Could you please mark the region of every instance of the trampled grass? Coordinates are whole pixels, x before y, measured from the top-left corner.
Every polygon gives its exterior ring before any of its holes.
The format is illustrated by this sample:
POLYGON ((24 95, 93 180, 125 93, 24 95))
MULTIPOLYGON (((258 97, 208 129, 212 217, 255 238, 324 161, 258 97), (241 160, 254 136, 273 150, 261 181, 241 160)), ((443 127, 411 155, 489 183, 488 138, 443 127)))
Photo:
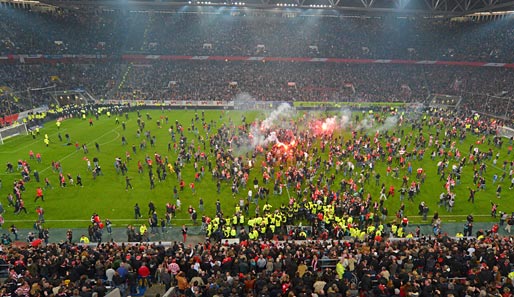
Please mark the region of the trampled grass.
MULTIPOLYGON (((0 148, 0 164, 12 163, 15 167, 15 173, 0 172, 2 183, 0 195, 4 210, 5 226, 15 224, 19 227, 30 227, 38 219, 35 209, 39 204, 45 208, 46 227, 87 227, 92 213, 97 212, 102 219, 109 218, 117 227, 135 223, 133 207, 137 202, 141 207, 143 217, 139 222, 148 219, 148 202, 153 201, 157 208, 159 218, 164 217, 166 202, 175 203, 172 188, 179 185, 175 174, 169 174, 165 181, 159 182, 156 177, 156 187, 151 191, 147 167, 142 175, 137 172, 137 162, 148 156, 153 159, 156 152, 173 163, 178 155, 174 150, 168 152, 168 142, 172 141, 167 129, 177 121, 184 125, 184 133, 188 140, 194 139, 196 147, 200 144, 197 136, 207 137, 199 121, 194 120, 195 110, 175 110, 171 111, 151 110, 141 112, 142 120, 146 122, 145 130, 149 130, 156 139, 155 147, 151 147, 148 141, 146 150, 141 151, 138 146, 145 137, 143 133, 137 138, 137 117, 135 112, 130 112, 127 121, 124 116, 118 116, 120 124, 115 123, 115 115, 108 117, 104 114, 90 127, 87 120, 77 119, 65 119, 58 130, 55 119, 46 123, 35 140, 30 135, 18 136, 7 140, 0 148), (13 181, 21 178, 20 172, 16 171, 17 163, 20 159, 28 161, 32 170, 37 170, 40 175, 40 183, 36 183, 32 174, 23 195, 28 213, 15 215, 12 207, 8 207, 6 197, 12 190, 13 181), (52 161, 61 162, 64 176, 69 173, 75 181, 78 174, 82 177, 83 187, 68 185, 63 188, 59 186, 58 173, 52 169, 52 161), (126 152, 130 153, 132 159, 128 164, 128 174, 134 189, 125 191, 125 177, 116 173, 114 165, 116 156, 126 160, 126 152), (86 157, 92 161, 95 156, 99 159, 103 174, 95 179, 87 167, 86 157), (37 186, 43 186, 45 201, 34 202, 37 186), (29 159, 29 150, 42 155, 42 163, 29 159), (199 129, 198 135, 189 130, 192 120, 199 129), (54 188, 45 188, 44 180, 47 176, 54 188), (49 136, 50 144, 47 148, 43 141, 45 133, 49 136), (82 149, 81 144, 86 144, 89 150, 86 155, 82 149), (66 133, 71 137, 71 145, 66 144, 66 133), (132 148, 133 143, 137 148, 137 153, 133 155, 132 148), (159 120, 163 123, 162 129, 155 124, 159 120), (122 145, 123 135, 127 141, 127 145, 122 145), (168 124, 164 124, 164 116, 169 118, 168 124), (95 143, 99 143, 100 151, 96 150, 95 143), (145 119, 147 112, 153 120, 145 119), (126 129, 122 129, 122 122, 126 122, 126 129), (57 139, 60 132, 63 142, 57 139), (76 150, 75 143, 81 145, 76 150)), ((508 172, 503 184, 502 199, 496 199, 496 185, 492 185, 492 175, 502 175, 501 166, 504 160, 512 161, 512 155, 507 155, 508 139, 504 140, 497 165, 493 167, 492 160, 487 160, 487 190, 477 192, 474 205, 468 202, 468 187, 472 187, 473 164, 465 165, 462 175, 462 184, 456 187, 456 202, 452 213, 438 207, 440 193, 444 191, 443 183, 437 175, 437 163, 442 158, 430 159, 431 149, 427 150, 423 161, 411 160, 414 172, 410 179, 414 178, 417 167, 424 167, 428 178, 413 202, 406 201, 406 215, 414 222, 423 222, 418 215, 418 204, 423 200, 430 206, 429 221, 435 210, 439 212, 444 222, 453 221, 462 222, 468 214, 474 214, 477 221, 493 221, 490 215, 491 201, 499 204, 499 210, 511 213, 514 209, 511 202, 514 190, 509 191, 508 172)), ((173 223, 178 225, 191 223, 187 209, 190 204, 198 210, 199 197, 205 200, 205 211, 199 214, 199 221, 202 214, 213 216, 215 212, 215 200, 220 199, 224 214, 232 215, 240 197, 246 197, 248 189, 241 189, 235 200, 231 191, 231 183, 223 183, 220 194, 216 194, 216 185, 207 169, 208 164, 200 163, 206 167, 206 173, 202 181, 196 183, 196 195, 188 186, 194 179, 194 170, 192 162, 185 165, 181 174, 187 187, 180 193, 182 207, 173 223)), ((249 122, 256 118, 263 119, 267 116, 263 112, 205 111, 206 122, 213 122, 210 136, 223 124, 228 125, 229 121, 238 126, 244 114, 249 122)), ((377 161, 376 170, 382 174, 381 183, 396 185, 396 195, 384 202, 389 211, 389 220, 394 220, 394 214, 400 205, 398 192, 402 181, 386 175, 386 164, 377 161)), ((495 156, 499 149, 491 144, 476 144, 478 137, 469 133, 464 142, 456 144, 465 155, 471 144, 476 145, 483 151, 493 149, 495 156)), ((271 204, 276 207, 288 202, 288 193, 284 190, 281 196, 273 195, 273 185, 269 184, 271 204)), ((374 200, 378 200, 380 188, 376 187, 373 175, 365 188, 365 193, 370 192, 374 200)), ((249 184, 255 177, 262 180, 259 155, 256 168, 252 169, 249 184)), ((435 134, 435 127, 425 127, 423 132, 427 139, 430 132, 435 134)), ((206 152, 212 161, 213 156, 207 139, 206 152)), ((410 126, 403 126, 405 136, 412 132, 410 126)), ((343 131, 340 135, 348 139, 351 131, 343 131)), ((407 172, 403 167, 400 171, 400 178, 407 172)), ((250 214, 254 215, 254 205, 250 206, 250 214)), ((343 177, 341 173, 336 179, 338 188, 338 181, 343 177)), ((329 156, 327 150, 323 158, 329 156)))

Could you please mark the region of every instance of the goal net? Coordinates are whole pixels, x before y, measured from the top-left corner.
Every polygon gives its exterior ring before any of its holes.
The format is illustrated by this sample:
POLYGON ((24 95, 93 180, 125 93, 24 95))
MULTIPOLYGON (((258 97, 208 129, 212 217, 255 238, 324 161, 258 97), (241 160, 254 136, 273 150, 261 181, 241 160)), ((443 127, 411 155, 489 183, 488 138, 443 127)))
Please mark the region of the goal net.
POLYGON ((501 126, 503 127, 499 127, 498 132, 499 130, 499 135, 503 137, 510 138, 508 139, 513 139, 514 137, 514 129, 506 126, 501 126))
POLYGON ((4 140, 8 139, 8 138, 23 134, 26 135, 28 134, 27 128, 25 123, 20 124, 16 122, 14 124, 8 127, 2 128, 0 130, 0 144, 4 144, 4 140))

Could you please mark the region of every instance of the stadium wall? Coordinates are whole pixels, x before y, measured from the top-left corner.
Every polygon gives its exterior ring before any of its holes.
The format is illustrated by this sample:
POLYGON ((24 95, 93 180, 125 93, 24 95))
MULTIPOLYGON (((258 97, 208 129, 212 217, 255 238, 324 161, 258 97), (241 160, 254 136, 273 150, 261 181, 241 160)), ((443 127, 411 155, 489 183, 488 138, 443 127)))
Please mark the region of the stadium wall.
POLYGON ((130 62, 148 62, 157 61, 186 60, 199 61, 203 60, 216 61, 226 61, 275 62, 304 62, 327 63, 360 64, 395 64, 428 65, 458 66, 481 67, 514 68, 514 63, 497 63, 485 62, 463 61, 413 60, 391 59, 356 59, 334 58, 289 57, 273 57, 251 56, 183 56, 161 55, 124 55, 118 56, 96 55, 54 55, 32 54, 25 54, 23 55, 14 55, 0 56, 0 63, 7 63, 11 64, 22 63, 53 63, 57 62, 64 63, 85 63, 98 62, 108 60, 120 60, 130 62))
POLYGON ((19 114, 17 113, 15 114, 7 115, 3 117, 0 117, 0 124, 3 125, 9 125, 15 122, 19 119, 19 114))

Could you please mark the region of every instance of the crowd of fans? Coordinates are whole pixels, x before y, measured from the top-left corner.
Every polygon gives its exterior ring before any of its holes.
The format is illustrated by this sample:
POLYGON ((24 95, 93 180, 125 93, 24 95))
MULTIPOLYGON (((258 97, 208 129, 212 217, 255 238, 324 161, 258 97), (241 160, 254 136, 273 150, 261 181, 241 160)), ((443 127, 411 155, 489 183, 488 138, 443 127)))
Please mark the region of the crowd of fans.
POLYGON ((102 99, 114 87, 122 68, 114 63, 100 62, 99 63, 83 64, 9 64, 0 66, 0 117, 2 117, 45 105, 49 106, 62 105, 68 104, 68 102, 61 102, 57 94, 62 91, 81 90, 85 90, 91 93, 94 98, 102 99))
POLYGON ((512 296, 514 274, 512 270, 513 255, 510 251, 512 238, 489 237, 479 240, 473 238, 456 240, 443 236, 397 241, 341 241, 337 240, 296 242, 292 241, 246 241, 236 244, 206 242, 202 244, 188 245, 176 242, 167 248, 159 243, 149 244, 121 245, 110 243, 92 246, 65 243, 48 245, 44 248, 21 248, 14 246, 3 246, 1 262, 10 264, 9 276, 0 289, 3 296, 90 296, 95 293, 102 297, 112 288, 119 288, 123 296, 137 294, 141 287, 161 283, 168 289, 174 287, 172 296, 512 296))
POLYGON ((230 13, 213 9, 212 13, 163 13, 108 11, 62 11, 41 13, 4 8, 0 12, 0 17, 6 21, 0 26, 0 35, 3 36, 0 53, 47 54, 60 53, 83 54, 98 53, 117 54, 125 52, 141 52, 157 54, 194 55, 234 55, 303 57, 307 56, 351 58, 441 60, 455 60, 512 62, 514 57, 510 49, 514 36, 511 18, 488 22, 463 21, 429 18, 398 18, 394 16, 370 17, 327 17, 299 14, 295 16, 254 11, 230 13))
POLYGON ((428 103, 429 94, 444 94, 462 96, 461 107, 507 118, 514 118, 514 103, 511 97, 514 72, 508 69, 462 67, 380 64, 346 64, 301 62, 176 61, 165 62, 122 64, 114 62, 104 62, 85 64, 15 64, 5 65, 0 70, 0 80, 9 89, 3 95, 14 94, 20 101, 2 100, 6 105, 4 114, 10 114, 28 108, 59 103, 54 95, 56 91, 82 89, 87 90, 97 99, 141 100, 228 101, 290 101, 381 102, 411 102, 428 103), (488 104, 483 105, 485 97, 488 104))
POLYGON ((20 98, 24 98, 27 101, 33 101, 33 105, 37 107, 44 103, 40 96, 57 91, 81 89, 86 89, 95 96, 100 97, 105 95, 114 85, 120 72, 120 67, 114 63, 107 63, 102 61, 98 63, 84 64, 69 64, 65 63, 57 64, 14 64, 2 65, 0 72, 0 80, 4 86, 8 86, 11 91, 17 93, 20 98))
POLYGON ((416 79, 424 80, 414 67, 391 66, 345 65, 285 62, 210 62, 193 63, 192 62, 159 63, 132 67, 124 87, 118 93, 116 98, 132 98, 135 90, 137 99, 140 94, 149 99, 184 100, 221 100, 225 101, 236 100, 238 94, 245 93, 254 100, 261 101, 383 101, 417 102, 423 101, 427 94, 423 87, 416 79), (407 89, 406 85, 413 85, 407 89))
POLYGON ((0 11, 1 18, 6 21, 0 24, 0 30, 2 38, 0 44, 0 51, 2 55, 19 53, 20 54, 92 54, 100 52, 106 52, 113 53, 119 51, 123 43, 123 37, 127 35, 122 33, 126 29, 137 31, 137 26, 131 27, 131 18, 126 18, 120 14, 103 13, 99 14, 78 13, 61 11, 49 12, 33 12, 25 10, 2 7, 0 11))

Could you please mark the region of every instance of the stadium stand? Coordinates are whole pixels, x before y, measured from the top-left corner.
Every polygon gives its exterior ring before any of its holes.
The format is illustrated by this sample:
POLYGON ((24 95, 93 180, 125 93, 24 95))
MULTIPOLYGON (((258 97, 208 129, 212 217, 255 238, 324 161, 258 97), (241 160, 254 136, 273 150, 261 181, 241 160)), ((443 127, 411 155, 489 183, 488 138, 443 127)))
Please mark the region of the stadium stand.
POLYGON ((84 54, 134 52, 154 54, 196 55, 267 56, 303 57, 307 56, 353 58, 473 61, 500 62, 512 62, 514 57, 510 49, 514 37, 512 22, 509 18, 494 22, 454 21, 448 19, 379 17, 337 17, 301 16, 290 18, 249 12, 245 15, 231 16, 229 12, 205 14, 154 13, 136 12, 120 13, 115 11, 53 12, 39 13, 5 8, 0 11, 2 19, 6 20, 0 29, 4 41, 0 48, 0 54, 84 54), (313 50, 310 46, 316 46, 318 50, 313 50))
POLYGON ((462 105, 475 111, 482 98, 506 98, 509 107, 504 108, 505 100, 491 100, 484 113, 512 119, 512 72, 509 68, 497 67, 514 60, 510 49, 514 36, 511 18, 494 21, 457 21, 448 19, 377 17, 339 17, 301 16, 288 18, 255 13, 243 16, 164 13, 101 11, 65 12, 61 11, 41 13, 2 7, 0 15, 6 21, 1 24, 0 55, 7 57, 13 54, 24 54, 1 69, 0 78, 3 99, 11 96, 11 100, 2 100, 3 114, 7 115, 45 103, 52 103, 53 98, 42 92, 29 93, 28 88, 58 91, 82 88, 88 90, 97 99, 144 99, 231 100, 239 93, 246 92, 258 100, 337 101, 378 101, 426 102, 428 93, 462 95, 462 105), (238 56, 320 58, 319 63, 250 63, 221 63, 200 61, 168 62, 137 61, 131 66, 123 54, 135 54, 150 55, 184 55, 193 57, 220 56, 238 56), (492 62, 490 69, 461 66, 434 66, 428 62, 438 60, 446 61, 492 62), (421 61, 429 61, 421 65, 401 64, 395 66, 370 64, 370 59, 395 59, 421 61), (361 59, 359 64, 323 64, 323 58, 338 58, 361 59), (50 65, 29 62, 37 55, 49 58, 50 65), (82 54, 88 56, 88 61, 64 55, 82 54), (238 88, 229 88, 228 84, 235 81, 238 88), (22 101, 13 103, 13 96, 22 101), (439 40, 435 44, 426 40, 439 40), (288 83, 293 83, 296 87, 288 87, 288 83))

